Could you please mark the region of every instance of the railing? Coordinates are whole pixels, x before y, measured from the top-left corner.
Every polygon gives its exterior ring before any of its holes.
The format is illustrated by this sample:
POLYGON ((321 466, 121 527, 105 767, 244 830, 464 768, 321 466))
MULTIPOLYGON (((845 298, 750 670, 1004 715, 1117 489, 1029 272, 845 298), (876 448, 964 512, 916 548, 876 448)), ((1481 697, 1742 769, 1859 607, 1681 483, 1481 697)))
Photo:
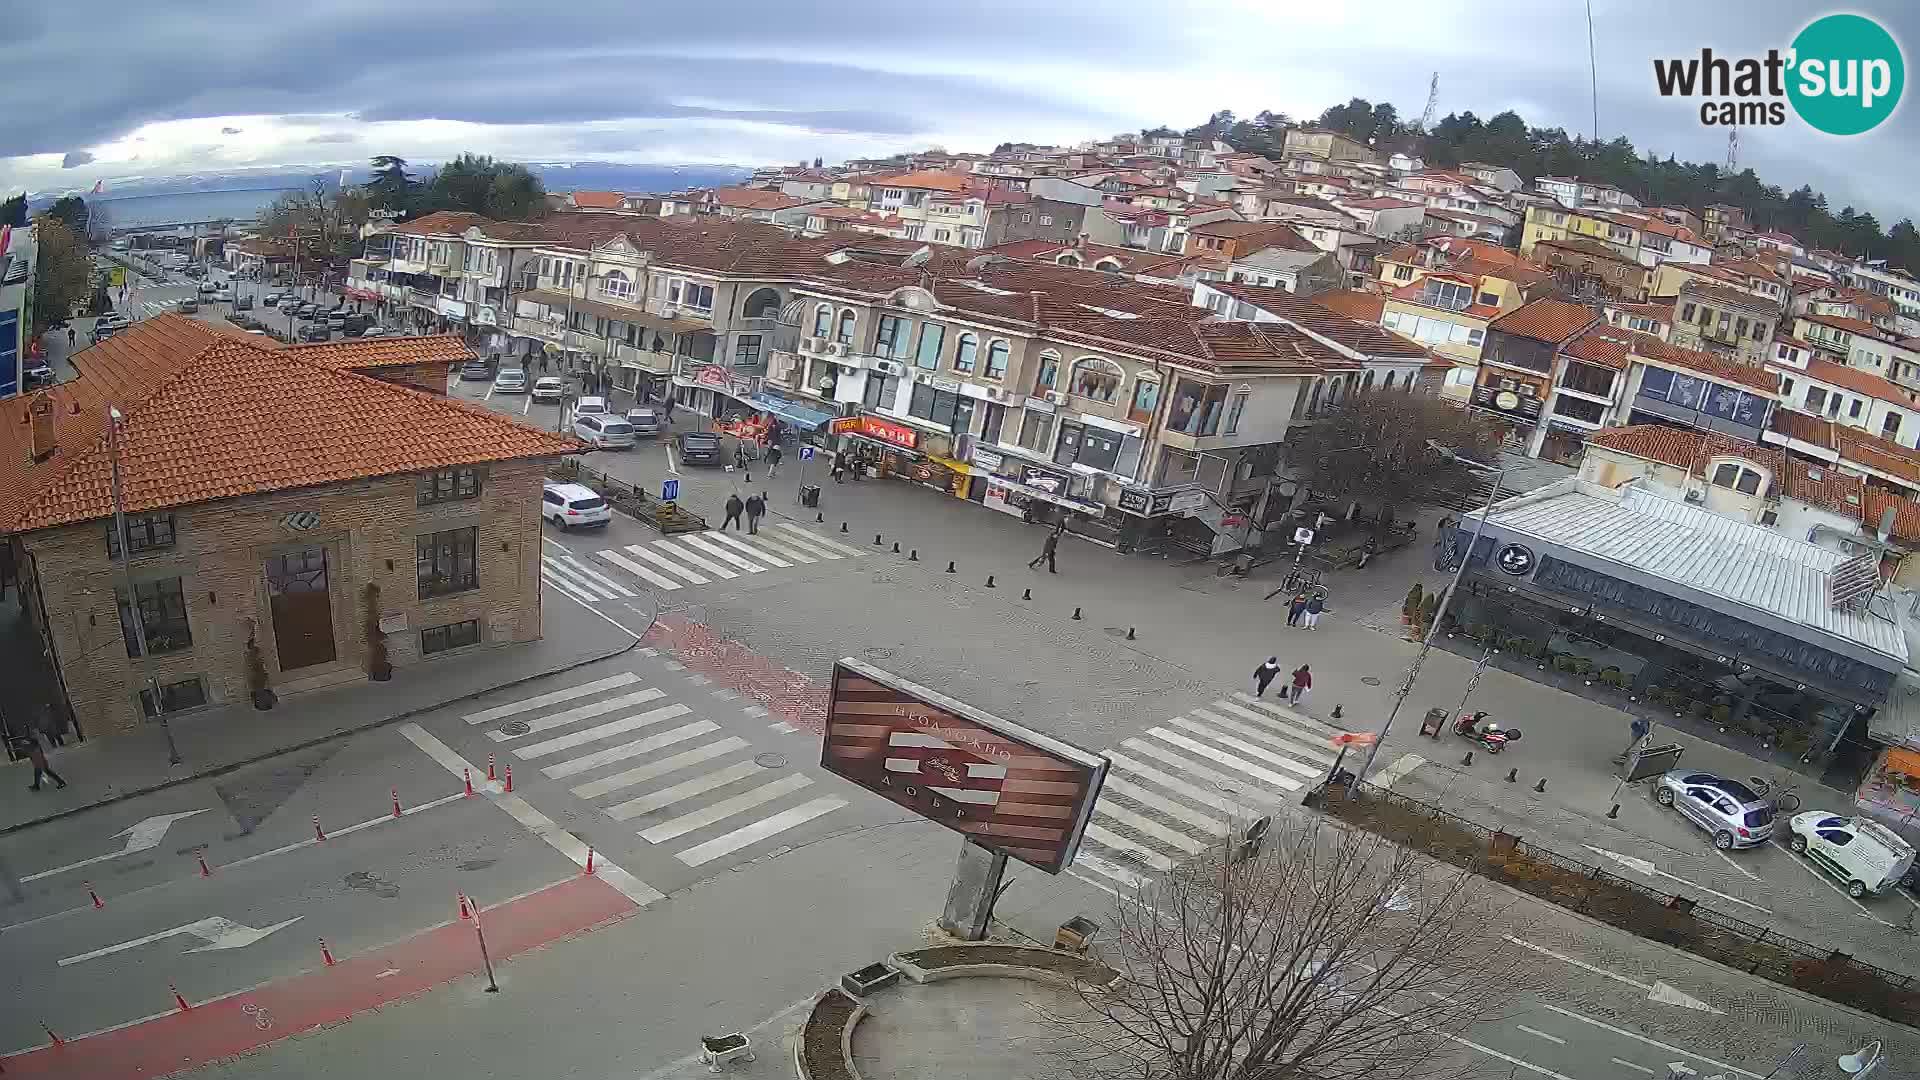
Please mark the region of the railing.
POLYGON ((744 317, 737 320, 732 328, 737 331, 754 332, 773 332, 778 326, 778 319, 773 317, 744 317))
POLYGON ((436 292, 417 289, 409 289, 407 295, 410 303, 429 308, 436 308, 439 297, 436 292))

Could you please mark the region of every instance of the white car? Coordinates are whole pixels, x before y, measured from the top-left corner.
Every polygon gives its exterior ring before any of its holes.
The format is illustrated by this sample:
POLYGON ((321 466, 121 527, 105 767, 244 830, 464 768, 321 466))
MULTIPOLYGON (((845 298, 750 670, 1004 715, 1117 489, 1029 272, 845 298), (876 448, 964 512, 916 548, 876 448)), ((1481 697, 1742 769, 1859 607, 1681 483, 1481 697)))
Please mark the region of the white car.
POLYGON ((578 526, 604 526, 611 521, 611 512, 605 499, 592 489, 578 483, 546 482, 543 488, 541 515, 563 530, 578 526))
POLYGON ((628 449, 635 445, 634 426, 623 417, 609 414, 598 415, 576 416, 573 425, 573 434, 599 449, 628 449))
POLYGON ((233 302, 235 298, 233 291, 229 288, 219 288, 214 294, 213 299, 217 302, 233 302))
POLYGON ((532 399, 536 401, 558 401, 563 398, 565 391, 565 383, 561 378, 550 376, 538 378, 534 383, 530 392, 532 399))
POLYGON ((509 368, 500 370, 493 380, 493 392, 503 394, 528 392, 528 379, 525 371, 521 369, 509 368))
POLYGON ((384 327, 376 326, 369 326, 359 335, 363 338, 375 338, 387 336, 388 332, 384 327))
POLYGON ((606 398, 598 396, 583 396, 577 402, 574 409, 574 416, 580 416, 606 414, 610 411, 606 398))
POLYGON ((1848 895, 1857 900, 1868 895, 1879 895, 1893 889, 1915 867, 1915 849, 1885 825, 1864 817, 1843 817, 1824 811, 1809 811, 1794 816, 1789 822, 1790 848, 1842 883, 1848 895))

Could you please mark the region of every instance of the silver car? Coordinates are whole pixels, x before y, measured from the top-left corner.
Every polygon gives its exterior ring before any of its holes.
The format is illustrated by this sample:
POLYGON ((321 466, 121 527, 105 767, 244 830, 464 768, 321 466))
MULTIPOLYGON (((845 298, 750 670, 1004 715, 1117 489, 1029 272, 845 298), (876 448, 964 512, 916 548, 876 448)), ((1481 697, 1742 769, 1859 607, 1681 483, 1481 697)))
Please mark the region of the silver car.
POLYGON ((1747 784, 1705 772, 1676 770, 1661 775, 1656 782, 1654 795, 1657 802, 1676 811, 1710 833, 1716 847, 1725 850, 1753 847, 1768 842, 1777 812, 1773 800, 1747 784))

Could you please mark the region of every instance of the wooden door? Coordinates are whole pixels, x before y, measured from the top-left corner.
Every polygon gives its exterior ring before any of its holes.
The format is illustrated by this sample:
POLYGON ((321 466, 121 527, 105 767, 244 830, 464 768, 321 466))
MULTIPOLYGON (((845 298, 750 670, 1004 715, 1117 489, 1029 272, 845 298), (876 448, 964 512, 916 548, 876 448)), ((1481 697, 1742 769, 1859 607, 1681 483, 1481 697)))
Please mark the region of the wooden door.
POLYGON ((326 548, 312 547, 275 555, 266 564, 273 629, 282 672, 334 661, 337 656, 333 633, 326 548))

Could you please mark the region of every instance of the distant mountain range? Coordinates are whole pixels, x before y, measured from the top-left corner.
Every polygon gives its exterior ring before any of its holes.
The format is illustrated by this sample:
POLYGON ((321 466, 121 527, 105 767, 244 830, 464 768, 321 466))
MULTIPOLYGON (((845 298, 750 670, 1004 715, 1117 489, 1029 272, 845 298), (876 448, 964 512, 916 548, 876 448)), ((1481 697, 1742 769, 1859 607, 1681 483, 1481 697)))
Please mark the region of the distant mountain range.
MULTIPOLYGON (((317 178, 331 187, 337 187, 344 167, 349 185, 365 183, 371 174, 367 165, 323 165, 305 164, 164 176, 133 176, 106 179, 102 195, 93 196, 90 185, 62 191, 29 192, 29 205, 36 210, 69 193, 110 201, 156 196, 221 191, 271 190, 304 187, 317 178)), ((738 183, 753 171, 747 167, 728 165, 639 165, 602 161, 526 162, 528 169, 539 175, 549 191, 608 190, 636 193, 673 191, 691 187, 723 186, 738 183)), ((415 176, 431 175, 432 165, 412 165, 415 176)))

